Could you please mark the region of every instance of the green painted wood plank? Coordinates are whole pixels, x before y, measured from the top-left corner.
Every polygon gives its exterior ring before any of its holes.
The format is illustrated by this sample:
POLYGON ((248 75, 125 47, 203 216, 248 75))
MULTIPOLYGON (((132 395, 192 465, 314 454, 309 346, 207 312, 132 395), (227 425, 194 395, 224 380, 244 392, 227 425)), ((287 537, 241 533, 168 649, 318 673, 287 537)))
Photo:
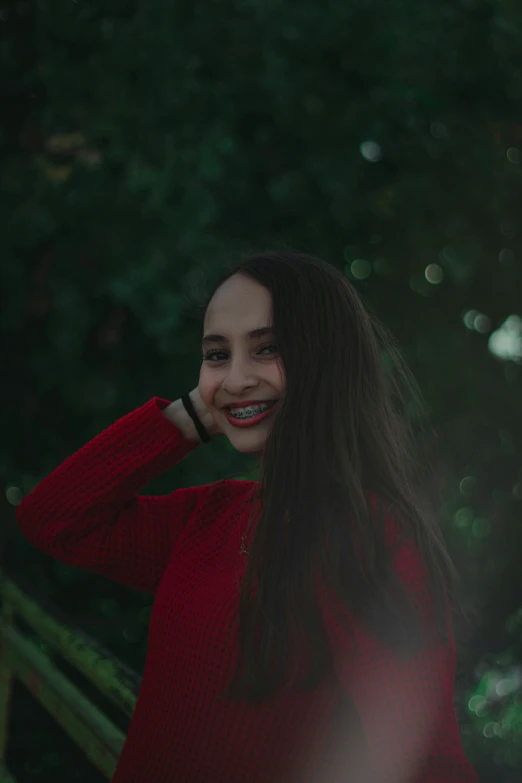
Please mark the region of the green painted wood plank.
POLYGON ((8 772, 4 765, 0 763, 0 783, 17 783, 16 779, 8 772))
MULTIPOLYGON (((0 643, 0 765, 5 760, 9 735, 10 708, 11 706, 13 677, 11 671, 5 660, 4 651, 0 643)), ((1 622, 6 628, 11 625, 13 616, 12 607, 4 599, 1 622)))
POLYGON ((129 676, 129 668, 82 632, 59 622, 42 609, 36 601, 30 598, 11 580, 0 573, 3 577, 0 590, 5 600, 12 606, 14 611, 37 632, 40 637, 65 658, 103 694, 131 718, 137 701, 136 680, 140 681, 135 672, 131 672, 133 679, 129 676))
POLYGON ((84 752, 90 761, 110 780, 113 775, 126 737, 105 715, 56 669, 48 657, 31 642, 26 639, 14 627, 0 627, 0 633, 5 663, 10 666, 15 674, 84 752))

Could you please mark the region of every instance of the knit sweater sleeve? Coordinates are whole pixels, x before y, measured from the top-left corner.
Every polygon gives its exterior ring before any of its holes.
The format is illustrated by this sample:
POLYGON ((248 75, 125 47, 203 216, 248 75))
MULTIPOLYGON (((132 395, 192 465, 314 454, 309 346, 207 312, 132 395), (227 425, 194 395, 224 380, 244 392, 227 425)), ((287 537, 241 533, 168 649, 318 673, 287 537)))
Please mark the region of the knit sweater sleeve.
POLYGON ((154 397, 141 407, 122 417, 68 458, 34 488, 17 508, 17 522, 22 535, 32 544, 53 557, 70 565, 87 569, 136 589, 154 593, 166 568, 174 542, 195 511, 198 500, 210 486, 178 489, 166 496, 140 496, 135 494, 153 478, 178 462, 198 445, 185 437, 162 413, 169 401, 154 397))
MULTIPOLYGON (((349 634, 329 612, 327 624, 331 637, 337 677, 358 714, 365 741, 365 750, 355 746, 346 747, 347 763, 354 780, 376 783, 477 783, 477 777, 463 750, 453 700, 456 657, 448 610, 449 641, 434 643, 407 660, 386 647, 353 617, 348 619, 349 634)), ((411 540, 404 542, 394 558, 394 569, 410 592, 422 623, 432 614, 433 604, 427 584, 427 574, 417 548, 411 540)))

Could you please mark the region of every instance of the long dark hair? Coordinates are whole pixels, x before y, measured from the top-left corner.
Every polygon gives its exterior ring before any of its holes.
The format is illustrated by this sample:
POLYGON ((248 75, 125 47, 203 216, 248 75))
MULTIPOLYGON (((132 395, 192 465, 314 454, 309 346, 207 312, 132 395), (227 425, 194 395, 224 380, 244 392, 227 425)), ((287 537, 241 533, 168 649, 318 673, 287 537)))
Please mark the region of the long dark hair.
POLYGON ((250 276, 271 292, 273 325, 279 354, 285 368, 286 388, 265 447, 259 489, 261 514, 251 545, 241 590, 239 618, 240 652, 235 673, 221 698, 262 700, 281 686, 289 653, 306 645, 312 651, 310 667, 300 686, 311 689, 332 666, 331 652, 313 586, 317 566, 349 612, 358 617, 386 644, 408 656, 427 643, 415 608, 391 566, 392 553, 386 545, 384 517, 390 514, 400 521, 402 533, 413 538, 427 567, 433 600, 433 633, 447 638, 448 601, 455 597, 458 579, 436 517, 425 498, 426 464, 419 456, 411 412, 423 410, 422 396, 393 339, 361 300, 355 288, 338 268, 306 253, 286 250, 255 253, 226 268, 196 312, 202 318, 216 289, 235 273, 250 276), (254 578, 259 582, 257 596, 250 597, 254 578), (260 640, 256 633, 258 619, 263 620, 260 640))

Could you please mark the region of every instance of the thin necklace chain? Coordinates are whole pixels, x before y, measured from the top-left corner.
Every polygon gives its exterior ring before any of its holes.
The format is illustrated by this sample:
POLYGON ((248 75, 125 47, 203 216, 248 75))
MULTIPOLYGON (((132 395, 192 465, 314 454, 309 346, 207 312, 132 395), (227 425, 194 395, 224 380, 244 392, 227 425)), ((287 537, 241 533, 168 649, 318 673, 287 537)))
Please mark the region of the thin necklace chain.
POLYGON ((247 529, 243 535, 241 539, 241 541, 240 554, 247 555, 249 554, 249 552, 246 548, 245 544, 246 542, 246 538, 250 529, 252 521, 252 518, 250 518, 249 523, 247 529))
MULTIPOLYGON (((249 522, 247 529, 241 538, 240 554, 245 555, 249 555, 249 550, 247 550, 245 545, 247 536, 251 526, 253 519, 253 515, 251 514, 249 522)), ((287 519, 288 513, 285 514, 285 519, 287 519)))
POLYGON ((247 528, 241 538, 240 554, 245 555, 249 555, 249 550, 246 549, 246 539, 249 531, 252 524, 253 519, 252 506, 251 506, 249 523, 247 528))

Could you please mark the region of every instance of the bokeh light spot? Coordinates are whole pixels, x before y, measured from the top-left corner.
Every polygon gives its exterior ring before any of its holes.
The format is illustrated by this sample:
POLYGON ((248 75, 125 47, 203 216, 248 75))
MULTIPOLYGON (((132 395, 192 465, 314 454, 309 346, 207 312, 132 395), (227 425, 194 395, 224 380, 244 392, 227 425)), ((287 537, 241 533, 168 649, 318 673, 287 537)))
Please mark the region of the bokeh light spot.
POLYGON ((442 268, 437 264, 432 263, 427 266, 425 270, 425 274, 426 280, 432 284, 438 284, 442 282, 444 275, 442 268))
POLYGON ((477 479, 473 476, 467 476, 461 480, 459 486, 460 492, 464 495, 468 497, 472 495, 476 487, 477 483, 477 479))
POLYGON ((410 287, 414 292, 423 296, 429 296, 431 291, 431 286, 427 282, 424 274, 419 272, 411 276, 409 282, 410 287))
POLYGON ((381 159, 382 153, 380 145, 374 141, 368 140, 361 143, 359 147, 360 152, 362 156, 366 160, 370 162, 377 162, 381 159))
POLYGON ((521 686, 522 682, 521 670, 513 669, 508 676, 499 680, 496 684, 495 688, 496 692, 499 697, 504 697, 518 690, 521 686))
POLYGON ((499 735, 500 731, 500 725, 494 722, 488 722, 483 729, 483 733, 484 737, 488 738, 492 738, 499 735))
POLYGON ((490 335, 488 342, 488 347, 491 353, 500 359, 511 360, 517 362, 522 362, 522 318, 517 315, 510 315, 501 326, 490 335))
POLYGON ((462 319, 465 326, 470 330, 474 330, 474 324, 476 317, 481 314, 476 310, 470 310, 465 312, 462 319))
POLYGON ((445 140, 449 138, 449 133, 447 127, 443 123, 435 121, 431 123, 430 128, 430 132, 434 139, 445 140))
POLYGON ((350 270, 353 276, 358 279, 365 279, 369 277, 372 271, 372 267, 370 263, 364 259, 360 258, 356 259, 351 263, 350 270))
POLYGON ((486 315, 477 310, 473 309, 472 310, 466 311, 462 317, 463 322, 467 329, 483 333, 488 333, 491 329, 491 319, 486 315))
POLYGON ((473 518, 473 513, 471 508, 467 507, 462 507, 455 512, 454 519, 455 525, 460 528, 465 528, 469 526, 472 522, 473 518))
POLYGON ((491 319, 486 315, 482 314, 478 314, 475 318, 473 324, 474 329, 480 333, 488 333, 491 329, 491 319))
POLYGON ((479 695, 476 695, 471 697, 468 703, 468 707, 470 711, 475 713, 480 716, 486 714, 489 708, 490 704, 484 697, 479 695))
POLYGON ((507 248, 503 248, 499 253, 498 258, 499 262, 504 265, 512 265, 515 261, 515 255, 511 249, 507 248))
POLYGON ((488 519, 484 518, 478 518, 473 521, 472 528, 472 532, 475 537, 480 538, 487 538, 491 531, 491 524, 488 519))
POLYGON ((23 493, 18 487, 14 486, 8 486, 5 493, 7 501, 14 506, 18 506, 21 502, 23 498, 23 493))

